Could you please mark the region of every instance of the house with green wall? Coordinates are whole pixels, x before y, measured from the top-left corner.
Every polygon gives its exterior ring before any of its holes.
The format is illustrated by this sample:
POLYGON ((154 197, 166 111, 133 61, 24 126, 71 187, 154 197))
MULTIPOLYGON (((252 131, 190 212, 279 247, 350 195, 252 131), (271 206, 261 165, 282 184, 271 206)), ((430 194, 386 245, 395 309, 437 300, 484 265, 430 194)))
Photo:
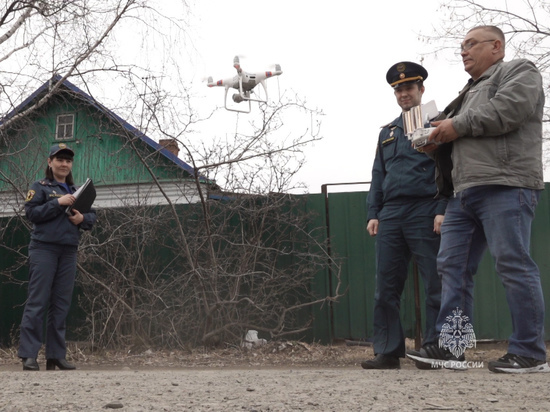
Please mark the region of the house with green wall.
POLYGON ((178 145, 175 140, 167 139, 156 142, 69 81, 57 75, 46 82, 2 120, 4 127, 0 136, 0 217, 7 217, 22 213, 26 191, 32 182, 43 177, 49 147, 56 143, 66 143, 76 152, 73 173, 77 185, 82 183, 88 178, 92 179, 96 188, 97 197, 93 207, 106 208, 129 206, 144 206, 194 203, 200 201, 199 190, 206 196, 208 191, 214 184, 196 173, 193 167, 178 157, 178 145), (33 106, 40 106, 24 116, 20 115, 33 106), (58 86, 53 94, 47 97, 54 84, 58 86))

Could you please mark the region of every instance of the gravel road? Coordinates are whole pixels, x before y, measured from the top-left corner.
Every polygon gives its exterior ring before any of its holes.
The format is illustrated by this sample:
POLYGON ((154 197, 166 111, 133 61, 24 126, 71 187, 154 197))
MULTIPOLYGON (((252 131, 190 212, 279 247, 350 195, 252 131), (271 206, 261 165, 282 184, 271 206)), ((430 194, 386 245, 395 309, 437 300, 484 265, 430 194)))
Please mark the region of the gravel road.
POLYGON ((402 369, 393 371, 365 371, 358 367, 330 368, 301 367, 297 368, 179 368, 173 369, 141 368, 100 369, 86 368, 73 371, 55 371, 23 372, 18 365, 3 367, 0 373, 0 412, 74 411, 103 411, 113 409, 124 411, 375 411, 546 411, 550 410, 549 374, 534 374, 522 376, 499 375, 490 373, 487 369, 472 369, 466 372, 444 370, 421 371, 405 361, 402 369))
POLYGON ((79 344, 70 344, 69 360, 74 361, 79 369, 72 371, 46 371, 43 351, 39 354, 40 372, 23 371, 15 348, 0 349, 0 412, 107 411, 113 409, 130 412, 153 411, 312 411, 550 411, 550 374, 507 375, 488 372, 487 362, 500 356, 507 350, 505 342, 494 344, 479 344, 477 348, 468 350, 466 356, 472 367, 467 371, 435 370, 417 370, 411 360, 402 360, 402 370, 368 371, 361 369, 360 362, 373 356, 372 347, 337 345, 328 346, 298 342, 273 343, 247 351, 236 347, 217 350, 174 351, 134 350, 94 353, 88 352, 79 344))

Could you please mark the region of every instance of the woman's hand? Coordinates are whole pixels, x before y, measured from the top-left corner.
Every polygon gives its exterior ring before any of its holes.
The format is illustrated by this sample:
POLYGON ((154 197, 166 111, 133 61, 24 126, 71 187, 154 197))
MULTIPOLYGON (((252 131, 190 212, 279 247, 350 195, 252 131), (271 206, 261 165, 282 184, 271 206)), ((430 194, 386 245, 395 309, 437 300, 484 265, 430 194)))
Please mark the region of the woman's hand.
POLYGON ((71 210, 72 214, 72 215, 68 217, 71 222, 75 225, 78 225, 83 222, 84 218, 84 217, 78 210, 74 209, 71 210))
POLYGON ((64 206, 69 206, 73 204, 75 202, 76 198, 71 194, 67 194, 58 198, 59 205, 64 206))

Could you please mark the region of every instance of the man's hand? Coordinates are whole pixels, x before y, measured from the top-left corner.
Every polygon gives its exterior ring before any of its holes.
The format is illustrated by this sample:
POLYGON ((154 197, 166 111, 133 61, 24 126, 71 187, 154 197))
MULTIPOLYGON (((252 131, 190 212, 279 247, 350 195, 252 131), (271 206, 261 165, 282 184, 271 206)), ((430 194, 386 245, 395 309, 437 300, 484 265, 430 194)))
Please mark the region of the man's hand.
POLYGON ((445 120, 431 122, 431 125, 436 127, 430 135, 428 140, 429 142, 438 143, 438 144, 451 142, 459 137, 457 133, 452 124, 452 119, 443 119, 445 120))
POLYGON ((378 231, 378 227, 379 223, 378 219, 370 219, 367 226, 367 230, 370 236, 372 237, 376 236, 376 235, 378 231))
POLYGON ((429 153, 437 149, 438 145, 437 145, 433 143, 429 143, 415 150, 422 153, 426 152, 429 153))
POLYGON ((433 231, 437 234, 441 234, 441 227, 444 220, 444 215, 436 215, 434 219, 434 227, 433 231))

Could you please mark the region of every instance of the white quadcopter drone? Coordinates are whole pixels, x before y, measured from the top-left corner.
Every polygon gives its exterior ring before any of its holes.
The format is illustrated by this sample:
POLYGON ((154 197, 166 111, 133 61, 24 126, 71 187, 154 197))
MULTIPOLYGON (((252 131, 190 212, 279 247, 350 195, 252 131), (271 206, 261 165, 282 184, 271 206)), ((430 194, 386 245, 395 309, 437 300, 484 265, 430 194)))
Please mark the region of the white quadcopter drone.
POLYGON ((274 71, 268 71, 253 73, 244 72, 240 66, 239 57, 235 56, 233 65, 237 71, 237 76, 231 78, 215 81, 209 76, 207 86, 209 87, 220 86, 225 87, 225 95, 224 100, 225 108, 230 111, 234 111, 244 113, 250 113, 251 109, 251 101, 266 103, 268 98, 265 80, 268 78, 282 74, 281 66, 276 63, 274 71), (240 103, 244 101, 248 101, 248 110, 240 110, 236 107, 228 106, 227 101, 228 88, 232 88, 237 89, 238 93, 233 94, 232 98, 235 103, 240 103), (263 86, 266 96, 265 100, 251 97, 254 87, 259 84, 263 86))

